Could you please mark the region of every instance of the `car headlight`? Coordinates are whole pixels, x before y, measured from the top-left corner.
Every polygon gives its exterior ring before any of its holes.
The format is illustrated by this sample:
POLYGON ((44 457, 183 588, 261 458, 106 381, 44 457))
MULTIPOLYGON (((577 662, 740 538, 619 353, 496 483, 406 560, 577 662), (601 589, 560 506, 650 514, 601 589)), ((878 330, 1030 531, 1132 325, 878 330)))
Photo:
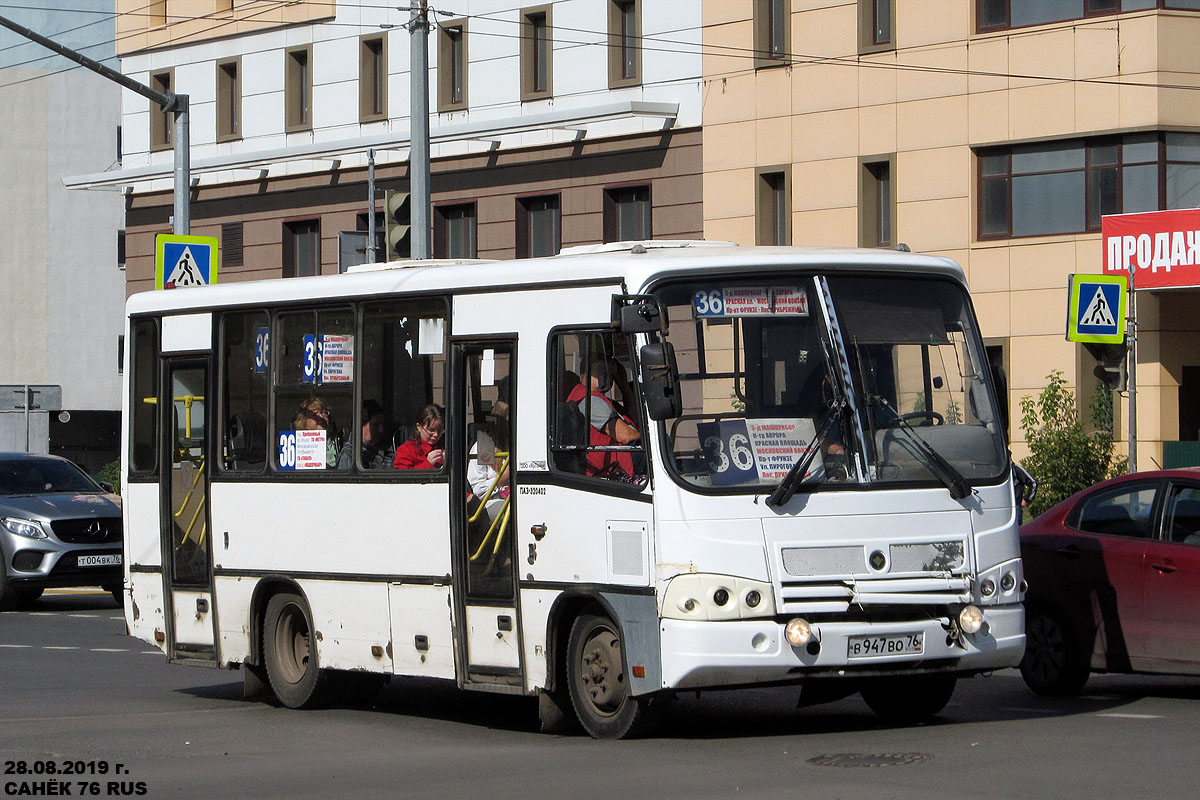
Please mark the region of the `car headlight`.
POLYGON ((17 518, 0 518, 0 523, 9 531, 18 535, 33 539, 43 539, 47 538, 47 534, 40 523, 34 520, 29 520, 17 518))

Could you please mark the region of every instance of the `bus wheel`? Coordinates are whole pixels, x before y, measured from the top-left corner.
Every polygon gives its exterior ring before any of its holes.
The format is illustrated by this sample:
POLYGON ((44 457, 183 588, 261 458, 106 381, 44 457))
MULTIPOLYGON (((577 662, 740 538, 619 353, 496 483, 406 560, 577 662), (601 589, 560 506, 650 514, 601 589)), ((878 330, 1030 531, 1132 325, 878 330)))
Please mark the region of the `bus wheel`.
POLYGON ((569 636, 567 674, 571 703, 580 722, 590 735, 598 739, 619 739, 635 733, 646 720, 646 703, 630 694, 623 664, 621 639, 618 627, 605 616, 585 614, 575 620, 569 636))
POLYGON ((955 688, 956 680, 955 676, 934 675, 876 679, 864 684, 861 689, 862 698, 876 715, 889 722, 909 724, 928 720, 941 711, 949 701, 955 688))
POLYGON ((281 592, 271 597, 264 614, 263 629, 264 660, 271 689, 282 704, 292 708, 310 708, 320 706, 327 701, 331 686, 330 676, 319 667, 316 649, 313 645, 311 614, 305 601, 301 596, 288 592, 281 592))
POLYGON ((1088 679, 1090 670, 1072 630, 1059 614, 1046 609, 1037 609, 1028 611, 1026 623, 1026 650, 1020 665, 1020 671, 1028 687, 1037 694, 1048 696, 1073 696, 1079 693, 1088 679))

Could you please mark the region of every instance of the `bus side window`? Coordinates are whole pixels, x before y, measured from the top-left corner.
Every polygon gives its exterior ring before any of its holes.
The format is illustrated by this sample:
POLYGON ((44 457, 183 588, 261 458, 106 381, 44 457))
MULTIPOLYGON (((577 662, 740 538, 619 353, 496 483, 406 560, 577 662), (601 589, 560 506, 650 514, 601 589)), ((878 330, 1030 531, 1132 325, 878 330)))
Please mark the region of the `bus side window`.
POLYGON ((223 457, 219 462, 224 471, 263 472, 266 462, 266 424, 268 408, 268 385, 270 350, 269 318, 265 311, 233 312, 222 315, 220 325, 219 395, 221 407, 221 430, 223 438, 223 457))
POLYGON ((552 354, 549 379, 553 401, 549 419, 552 469, 601 479, 636 484, 645 483, 646 462, 641 436, 642 424, 632 383, 632 340, 630 336, 614 334, 609 329, 555 334, 551 339, 552 354))
POLYGON ((129 471, 131 475, 154 475, 157 470, 158 419, 159 341, 158 322, 153 319, 136 319, 131 322, 131 368, 129 408, 130 412, 130 460, 129 471))

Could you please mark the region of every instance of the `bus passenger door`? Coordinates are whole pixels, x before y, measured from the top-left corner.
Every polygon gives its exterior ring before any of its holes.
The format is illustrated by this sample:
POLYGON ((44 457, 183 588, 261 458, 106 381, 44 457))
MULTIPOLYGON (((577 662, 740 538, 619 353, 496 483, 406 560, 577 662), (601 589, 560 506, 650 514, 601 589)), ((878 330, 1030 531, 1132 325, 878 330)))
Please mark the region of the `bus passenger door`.
POLYGON ((451 403, 446 422, 451 480, 455 613, 459 671, 463 685, 489 686, 498 691, 523 686, 519 621, 517 617, 514 537, 516 493, 509 491, 508 476, 516 473, 513 446, 515 341, 499 339, 453 343, 451 403))
POLYGON ((159 404, 163 411, 163 474, 162 537, 164 571, 170 608, 167 617, 167 649, 169 660, 216 664, 217 659, 212 586, 211 539, 208 502, 208 363, 205 359, 179 358, 166 361, 164 392, 159 404))

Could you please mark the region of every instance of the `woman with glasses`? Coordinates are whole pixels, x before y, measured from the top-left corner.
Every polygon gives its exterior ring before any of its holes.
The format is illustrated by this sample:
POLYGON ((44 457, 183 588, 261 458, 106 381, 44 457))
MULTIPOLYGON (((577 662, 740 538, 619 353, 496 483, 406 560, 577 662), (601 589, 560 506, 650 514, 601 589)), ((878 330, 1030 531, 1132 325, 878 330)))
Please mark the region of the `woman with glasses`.
POLYGON ((444 449, 440 444, 444 429, 443 411, 437 404, 429 404, 422 409, 409 439, 396 449, 393 465, 395 469, 436 469, 441 467, 444 461, 444 449))

